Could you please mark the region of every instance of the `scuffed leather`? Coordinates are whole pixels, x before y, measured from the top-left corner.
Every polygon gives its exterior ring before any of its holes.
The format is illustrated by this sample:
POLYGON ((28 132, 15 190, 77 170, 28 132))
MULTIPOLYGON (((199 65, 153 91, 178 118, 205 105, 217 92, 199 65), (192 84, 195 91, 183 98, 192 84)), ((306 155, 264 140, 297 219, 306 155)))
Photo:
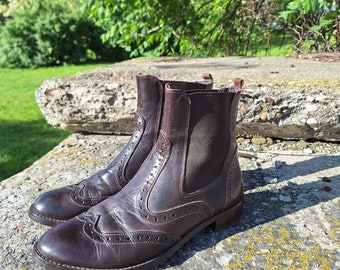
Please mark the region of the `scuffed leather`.
POLYGON ((200 229, 215 222, 221 224, 234 220, 235 211, 242 211, 238 208, 230 212, 234 206, 242 204, 243 194, 241 174, 237 159, 237 150, 234 132, 236 117, 235 112, 240 95, 240 88, 228 88, 223 91, 202 90, 181 91, 172 83, 166 86, 161 128, 158 138, 146 160, 130 182, 118 193, 70 220, 53 228, 42 237, 35 247, 34 253, 39 262, 61 269, 72 269, 78 267, 86 269, 120 269, 125 267, 129 269, 150 269, 163 262, 200 229))
POLYGON ((135 128, 129 141, 125 146, 120 153, 106 168, 92 176, 76 184, 49 191, 39 196, 30 208, 29 214, 32 219, 46 225, 55 225, 65 221, 79 214, 118 192, 131 180, 138 170, 151 150, 158 137, 162 115, 163 107, 164 89, 165 83, 171 83, 177 86, 182 91, 186 89, 211 89, 213 82, 209 77, 205 81, 199 82, 162 81, 153 76, 137 75, 137 108, 135 116, 135 128))

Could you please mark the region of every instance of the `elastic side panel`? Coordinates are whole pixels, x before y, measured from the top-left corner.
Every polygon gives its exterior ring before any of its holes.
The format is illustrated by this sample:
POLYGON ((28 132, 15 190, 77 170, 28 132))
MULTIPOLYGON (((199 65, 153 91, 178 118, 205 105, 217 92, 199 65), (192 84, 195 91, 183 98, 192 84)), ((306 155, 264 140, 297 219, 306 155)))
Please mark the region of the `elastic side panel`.
POLYGON ((206 186, 216 179, 222 171, 224 162, 229 149, 230 142, 229 125, 229 109, 231 95, 227 93, 220 93, 216 92, 207 94, 203 93, 190 94, 191 104, 191 112, 188 136, 187 157, 186 165, 184 191, 188 193, 194 192, 206 186))

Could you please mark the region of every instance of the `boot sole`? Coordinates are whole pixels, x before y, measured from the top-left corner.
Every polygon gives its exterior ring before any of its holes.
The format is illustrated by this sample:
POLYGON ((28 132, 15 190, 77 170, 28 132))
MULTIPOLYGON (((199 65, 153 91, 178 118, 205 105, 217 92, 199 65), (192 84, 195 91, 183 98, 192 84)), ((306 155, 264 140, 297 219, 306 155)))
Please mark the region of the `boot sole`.
POLYGON ((67 220, 59 220, 45 217, 40 215, 34 211, 33 206, 32 204, 31 206, 28 213, 29 217, 34 221, 39 223, 43 225, 49 226, 51 227, 57 225, 66 221, 67 220))
POLYGON ((212 226, 212 229, 216 231, 224 228, 232 224, 238 220, 241 216, 243 212, 244 204, 243 199, 241 202, 227 210, 213 217, 197 226, 186 234, 183 238, 176 243, 171 247, 163 253, 153 259, 137 265, 127 267, 119 268, 110 268, 108 269, 79 267, 56 262, 44 257, 39 251, 37 247, 37 243, 35 243, 33 251, 33 255, 36 262, 43 266, 47 269, 54 270, 106 270, 145 270, 149 269, 150 270, 154 269, 159 266, 165 262, 170 258, 184 245, 197 234, 207 227, 212 226))

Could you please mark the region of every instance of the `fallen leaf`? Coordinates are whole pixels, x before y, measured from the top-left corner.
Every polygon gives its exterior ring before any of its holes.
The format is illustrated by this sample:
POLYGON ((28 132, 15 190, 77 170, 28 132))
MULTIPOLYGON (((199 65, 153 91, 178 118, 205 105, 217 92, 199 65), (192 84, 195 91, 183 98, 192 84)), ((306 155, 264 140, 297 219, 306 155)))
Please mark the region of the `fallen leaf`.
POLYGON ((25 226, 23 223, 19 223, 19 225, 18 223, 16 227, 17 229, 18 230, 22 230, 26 227, 25 226))
POLYGON ((324 182, 331 182, 331 180, 327 177, 321 177, 321 180, 324 182))
POLYGON ((328 186, 325 186, 323 187, 324 191, 328 192, 332 190, 332 188, 328 186))

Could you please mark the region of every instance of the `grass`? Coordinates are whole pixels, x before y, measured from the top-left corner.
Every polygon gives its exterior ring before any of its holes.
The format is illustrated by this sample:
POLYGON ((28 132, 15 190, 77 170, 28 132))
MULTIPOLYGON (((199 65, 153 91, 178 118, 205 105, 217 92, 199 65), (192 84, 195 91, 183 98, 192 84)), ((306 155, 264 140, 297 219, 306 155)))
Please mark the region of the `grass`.
POLYGON ((21 171, 29 166, 35 161, 45 154, 60 142, 68 136, 71 132, 60 130, 48 125, 45 119, 35 101, 34 94, 44 80, 56 77, 73 75, 78 72, 93 69, 107 65, 105 64, 90 64, 88 65, 55 67, 49 68, 27 69, 0 69, 0 181, 5 179, 21 171))
POLYGON ((256 51, 252 52, 251 49, 248 54, 248 56, 285 56, 294 53, 294 41, 292 37, 290 36, 283 37, 282 35, 278 35, 273 38, 273 39, 270 44, 266 45, 262 43, 259 43, 257 48, 252 48, 256 51))

